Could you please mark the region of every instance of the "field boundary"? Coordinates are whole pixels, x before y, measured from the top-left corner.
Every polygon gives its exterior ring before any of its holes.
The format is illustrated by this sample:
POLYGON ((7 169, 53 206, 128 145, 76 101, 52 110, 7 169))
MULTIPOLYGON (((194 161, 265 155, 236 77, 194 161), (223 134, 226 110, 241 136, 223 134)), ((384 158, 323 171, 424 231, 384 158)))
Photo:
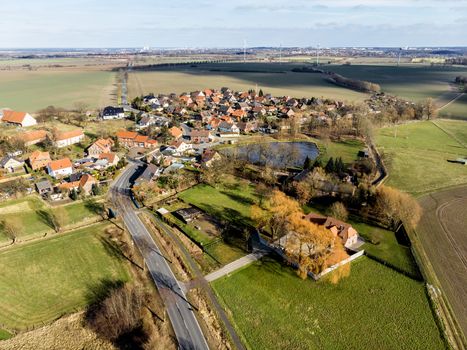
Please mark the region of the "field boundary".
POLYGON ((463 350, 467 349, 467 343, 464 335, 454 315, 451 307, 445 295, 442 291, 441 285, 432 266, 420 241, 419 240, 416 230, 411 230, 411 234, 409 235, 411 242, 411 250, 415 260, 426 283, 426 289, 429 300, 432 307, 432 311, 446 341, 450 347, 455 350, 463 350))

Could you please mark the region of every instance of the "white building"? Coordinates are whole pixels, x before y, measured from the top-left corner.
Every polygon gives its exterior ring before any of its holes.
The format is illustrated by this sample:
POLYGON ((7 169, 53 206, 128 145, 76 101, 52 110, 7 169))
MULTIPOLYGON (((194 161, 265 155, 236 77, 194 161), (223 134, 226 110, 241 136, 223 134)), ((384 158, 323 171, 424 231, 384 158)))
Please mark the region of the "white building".
POLYGON ((54 145, 59 148, 65 147, 74 144, 81 142, 84 138, 84 134, 82 130, 80 129, 70 131, 57 133, 54 140, 54 145))
POLYGON ((6 123, 18 125, 25 127, 36 125, 37 123, 36 119, 32 117, 29 113, 25 112, 20 112, 14 111, 7 109, 3 109, 5 110, 0 111, 0 117, 1 121, 6 123))
POLYGON ((52 161, 47 165, 47 171, 49 175, 55 178, 60 177, 64 177, 72 174, 73 173, 73 169, 71 161, 69 158, 63 158, 58 160, 52 161))
POLYGON ((101 114, 102 119, 106 120, 117 119, 122 119, 125 117, 124 113, 124 109, 121 107, 115 107, 109 106, 104 108, 101 114))

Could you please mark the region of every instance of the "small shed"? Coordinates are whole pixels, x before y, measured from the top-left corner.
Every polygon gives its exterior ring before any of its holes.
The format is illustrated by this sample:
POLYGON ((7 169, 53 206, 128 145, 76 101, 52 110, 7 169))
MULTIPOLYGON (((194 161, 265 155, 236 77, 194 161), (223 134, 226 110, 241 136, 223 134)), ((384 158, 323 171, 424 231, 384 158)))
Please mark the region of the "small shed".
POLYGON ((194 220, 198 216, 202 213, 197 209, 192 207, 189 208, 186 208, 180 209, 174 212, 174 213, 186 223, 188 223, 194 220))

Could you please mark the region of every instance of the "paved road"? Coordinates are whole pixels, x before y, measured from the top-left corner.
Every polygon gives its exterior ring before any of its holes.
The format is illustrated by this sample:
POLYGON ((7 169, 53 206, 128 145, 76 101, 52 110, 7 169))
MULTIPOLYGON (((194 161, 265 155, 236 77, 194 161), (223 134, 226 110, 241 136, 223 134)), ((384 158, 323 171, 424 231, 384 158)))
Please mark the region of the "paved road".
POLYGON ((132 237, 143 255, 146 264, 164 302, 178 342, 180 349, 209 349, 192 307, 186 298, 185 294, 173 273, 166 259, 161 252, 152 238, 150 234, 136 213, 129 195, 130 180, 136 171, 137 165, 132 162, 111 187, 113 201, 117 206, 132 237))
POLYGON ((179 238, 175 235, 167 225, 161 221, 158 217, 154 216, 154 221, 159 230, 172 239, 172 240, 178 247, 184 256, 195 276, 195 279, 188 283, 188 287, 203 289, 210 300, 212 306, 217 313, 220 319, 223 323, 236 349, 241 350, 245 349, 238 335, 227 316, 224 310, 219 303, 211 287, 205 278, 201 270, 179 238))
POLYGON ((219 278, 235 271, 245 266, 250 264, 255 261, 260 259, 268 252, 264 251, 257 251, 257 252, 250 254, 238 259, 211 273, 205 276, 205 278, 209 283, 219 278))

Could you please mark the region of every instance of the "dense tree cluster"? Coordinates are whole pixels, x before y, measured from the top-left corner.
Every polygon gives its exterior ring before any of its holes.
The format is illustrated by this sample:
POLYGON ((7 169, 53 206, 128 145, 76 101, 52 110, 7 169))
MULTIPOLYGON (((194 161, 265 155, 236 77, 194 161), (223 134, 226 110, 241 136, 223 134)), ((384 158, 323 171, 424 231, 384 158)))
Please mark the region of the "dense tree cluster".
POLYGON ((364 92, 377 93, 381 91, 381 88, 379 84, 374 83, 367 81, 353 79, 347 78, 341 75, 335 73, 331 73, 327 78, 327 80, 337 85, 341 86, 355 90, 364 92))

